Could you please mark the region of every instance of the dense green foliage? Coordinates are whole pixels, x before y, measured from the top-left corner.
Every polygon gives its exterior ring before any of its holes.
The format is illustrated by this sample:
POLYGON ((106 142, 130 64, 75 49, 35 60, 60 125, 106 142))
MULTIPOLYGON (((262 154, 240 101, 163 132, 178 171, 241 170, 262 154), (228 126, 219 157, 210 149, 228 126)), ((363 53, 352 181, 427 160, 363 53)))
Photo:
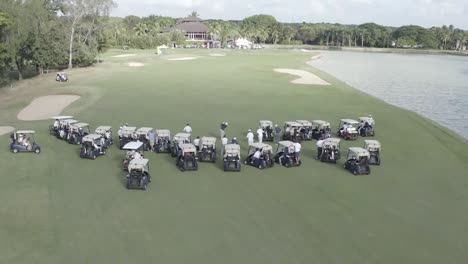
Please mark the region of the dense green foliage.
POLYGON ((410 111, 398 108, 359 91, 303 63, 312 53, 268 49, 255 51, 237 50, 226 52, 224 57, 212 57, 213 50, 189 49, 169 49, 164 56, 155 56, 155 50, 111 50, 103 55, 104 63, 88 69, 70 71, 70 83, 57 83, 51 78, 42 78, 20 83, 7 95, 13 98, 0 102, 0 124, 36 130, 42 154, 13 154, 8 151, 8 135, 0 136, 0 175, 0 263, 11 264, 29 263, 40 264, 160 264, 313 264, 317 263, 356 264, 370 263, 387 264, 428 264, 465 263, 468 257, 467 207, 468 193, 468 144, 459 137, 410 111), (153 179, 147 191, 125 190, 125 174, 119 166, 125 152, 114 146, 95 161, 79 159, 79 147, 57 139, 48 133, 48 126, 53 120, 26 122, 15 117, 34 97, 65 92, 81 95, 81 99, 66 108, 63 113, 90 124, 93 129, 100 125, 112 125, 115 140, 117 128, 127 121, 132 126, 170 129, 173 135, 181 131, 187 122, 191 123, 194 136, 219 136, 219 122, 228 121, 227 136, 239 138, 244 159, 247 152, 246 129, 255 129, 260 119, 269 119, 283 126, 283 121, 298 119, 321 119, 330 121, 335 133, 339 118, 353 118, 372 113, 377 123, 376 137, 382 144, 382 166, 372 166, 370 175, 354 176, 342 168, 348 146, 363 146, 363 139, 341 142, 343 158, 336 164, 325 164, 315 160, 316 141, 303 142, 301 167, 287 168, 277 165, 270 169, 261 170, 243 165, 240 173, 223 173, 218 137, 216 163, 199 163, 199 171, 179 172, 171 155, 145 152, 153 179), (291 84, 297 77, 273 72, 276 67, 300 69, 315 73, 332 84, 325 87, 291 84), (191 61, 171 61, 167 58, 198 57, 191 61), (145 67, 130 68, 128 62, 141 62, 145 67), (119 59, 112 56, 129 53, 137 55, 119 59))
MULTIPOLYGON (((99 55, 109 47, 151 49, 164 44, 174 43, 181 44, 185 42, 185 32, 177 31, 162 33, 164 29, 177 23, 177 19, 158 15, 140 17, 131 15, 124 18, 108 18, 109 10, 115 5, 111 0, 2 0, 0 6, 0 84, 13 70, 20 80, 27 72, 33 71, 40 74, 52 67, 71 67, 75 64, 88 65, 96 62, 99 55)), ((213 39, 221 42, 223 47, 230 40, 240 37, 245 37, 257 43, 280 44, 306 44, 330 46, 369 47, 386 48, 390 47, 403 48, 427 48, 458 51, 465 50, 468 42, 468 33, 451 25, 447 26, 427 28, 412 25, 395 28, 386 27, 372 23, 357 25, 347 25, 323 23, 297 23, 289 24, 278 22, 273 16, 261 14, 248 17, 240 21, 207 20, 213 39)), ((198 12, 191 12, 191 16, 199 16, 198 12)))

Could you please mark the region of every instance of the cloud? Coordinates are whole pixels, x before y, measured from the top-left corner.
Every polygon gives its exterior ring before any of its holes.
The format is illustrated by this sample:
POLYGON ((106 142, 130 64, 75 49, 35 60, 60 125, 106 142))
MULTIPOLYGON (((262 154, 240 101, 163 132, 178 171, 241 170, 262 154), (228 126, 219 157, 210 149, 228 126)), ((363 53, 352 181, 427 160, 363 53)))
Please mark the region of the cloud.
POLYGON ((270 14, 276 17, 281 22, 328 22, 333 23, 356 24, 367 22, 373 22, 390 26, 398 26, 408 24, 415 24, 429 27, 435 25, 449 24, 468 29, 468 0, 391 0, 283 0, 238 0, 234 1, 216 0, 115 0, 119 6, 113 11, 113 15, 121 16, 132 15, 145 16, 151 14, 157 14, 178 17, 186 16, 192 11, 196 11, 204 18, 241 19, 256 14, 270 14))

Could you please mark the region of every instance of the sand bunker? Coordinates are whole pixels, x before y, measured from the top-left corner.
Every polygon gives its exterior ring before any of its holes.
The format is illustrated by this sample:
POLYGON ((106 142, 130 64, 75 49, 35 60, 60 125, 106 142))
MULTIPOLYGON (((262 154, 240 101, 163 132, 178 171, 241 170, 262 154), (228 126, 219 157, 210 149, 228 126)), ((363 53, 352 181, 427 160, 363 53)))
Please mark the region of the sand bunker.
POLYGON ((119 58, 126 57, 134 56, 137 54, 120 54, 122 55, 117 55, 111 57, 119 58))
POLYGON ((215 53, 213 54, 209 54, 210 56, 217 57, 222 57, 227 55, 225 54, 219 54, 215 53))
POLYGON ((319 77, 309 72, 303 70, 287 69, 274 69, 274 71, 281 73, 285 73, 287 74, 299 76, 301 78, 291 81, 291 83, 298 84, 303 84, 324 85, 328 85, 330 84, 319 77))
POLYGON ((174 61, 178 61, 191 60, 198 59, 194 57, 183 57, 181 58, 177 58, 169 59, 167 60, 174 61))
POLYGON ((23 109, 18 113, 17 118, 24 121, 44 120, 48 119, 52 116, 59 115, 63 109, 81 97, 77 95, 51 95, 49 96, 44 96, 35 98, 28 106, 23 109))
POLYGON ((0 126, 0 136, 5 135, 3 134, 7 134, 14 130, 14 128, 10 126, 0 126))
POLYGON ((127 66, 132 67, 142 67, 145 65, 142 63, 138 63, 132 62, 127 64, 129 65, 127 66))

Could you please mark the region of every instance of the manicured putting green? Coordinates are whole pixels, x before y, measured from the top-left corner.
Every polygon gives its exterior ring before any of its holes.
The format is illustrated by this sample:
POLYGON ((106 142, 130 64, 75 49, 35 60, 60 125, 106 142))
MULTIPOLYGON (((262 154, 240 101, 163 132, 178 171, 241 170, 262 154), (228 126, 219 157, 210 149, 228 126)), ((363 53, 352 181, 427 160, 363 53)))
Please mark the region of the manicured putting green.
MULTIPOLYGON (((300 52, 272 50, 254 51, 223 51, 224 56, 210 56, 212 50, 169 50, 162 56, 155 55, 155 51, 125 51, 113 50, 106 53, 102 64, 69 72, 70 83, 56 83, 52 74, 19 83, 14 90, 0 90, 0 96, 7 98, 0 106, 0 125, 34 129, 42 149, 42 154, 11 154, 8 150, 8 135, 1 136, 0 169, 0 263, 256 263, 412 263, 464 263, 468 259, 467 196, 468 144, 458 136, 413 113, 389 105, 354 89, 326 74, 308 66, 304 62, 313 55, 300 52), (371 176, 354 176, 342 168, 344 160, 335 165, 314 161, 315 141, 302 144, 302 167, 288 168, 278 166, 264 171, 244 166, 241 173, 223 173, 221 162, 201 164, 197 172, 180 172, 169 155, 148 153, 153 180, 147 191, 126 191, 120 163, 124 153, 115 147, 94 161, 79 158, 79 147, 48 136, 49 121, 19 121, 16 114, 36 97, 52 94, 77 94, 82 97, 62 112, 94 126, 112 125, 115 131, 125 122, 138 127, 146 126, 180 132, 187 122, 191 123, 195 136, 219 136, 219 122, 228 121, 227 136, 240 139, 244 156, 246 149, 246 130, 255 130, 260 119, 270 119, 281 125, 283 121, 301 119, 319 119, 331 121, 335 133, 339 119, 372 114, 376 121, 376 137, 383 145, 382 166, 372 168, 371 176), (296 76, 274 72, 275 68, 304 70, 319 76, 332 85, 325 86, 291 84, 296 76), (168 60, 188 57, 198 58, 193 60, 168 60), (129 63, 139 63, 140 67, 129 67, 129 63), (113 57, 125 53, 133 56, 113 57)), ((363 139, 342 143, 344 157, 349 146, 363 146, 363 139)))

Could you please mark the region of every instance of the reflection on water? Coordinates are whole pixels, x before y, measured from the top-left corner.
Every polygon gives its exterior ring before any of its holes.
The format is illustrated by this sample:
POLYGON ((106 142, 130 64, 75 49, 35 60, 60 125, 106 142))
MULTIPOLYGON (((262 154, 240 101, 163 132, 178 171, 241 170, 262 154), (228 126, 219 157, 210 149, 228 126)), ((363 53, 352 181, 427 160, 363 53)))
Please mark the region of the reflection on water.
POLYGON ((468 68, 468 57, 435 55, 416 55, 369 53, 334 51, 321 51, 322 55, 321 59, 309 62, 313 66, 325 71, 346 82, 352 86, 392 104, 414 111, 452 129, 468 139, 468 68))

